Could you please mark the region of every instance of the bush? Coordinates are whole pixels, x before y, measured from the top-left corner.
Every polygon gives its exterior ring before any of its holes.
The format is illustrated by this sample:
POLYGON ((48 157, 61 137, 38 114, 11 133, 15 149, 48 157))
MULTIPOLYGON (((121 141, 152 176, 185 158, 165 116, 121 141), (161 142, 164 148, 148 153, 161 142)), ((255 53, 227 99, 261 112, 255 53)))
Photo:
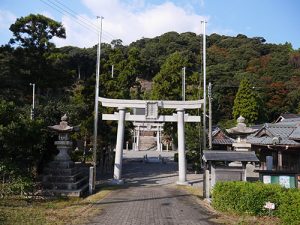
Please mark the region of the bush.
POLYGON ((226 212, 233 212, 241 214, 258 215, 260 216, 269 214, 268 210, 264 209, 265 202, 270 202, 275 203, 276 208, 274 212, 285 224, 299 224, 300 218, 300 191, 297 189, 285 189, 279 185, 271 184, 264 184, 259 182, 255 183, 251 183, 236 181, 231 182, 218 182, 213 189, 212 194, 212 206, 218 210, 226 212))
POLYGON ((33 184, 31 177, 27 176, 23 174, 23 175, 19 172, 14 167, 6 165, 0 161, 0 177, 2 182, 0 184, 0 198, 4 198, 4 197, 20 195, 22 196, 27 194, 32 190, 33 184))
POLYGON ((280 194, 280 204, 278 207, 278 216, 283 220, 281 221, 285 223, 283 224, 295 225, 299 225, 300 223, 300 193, 299 189, 289 189, 280 194))

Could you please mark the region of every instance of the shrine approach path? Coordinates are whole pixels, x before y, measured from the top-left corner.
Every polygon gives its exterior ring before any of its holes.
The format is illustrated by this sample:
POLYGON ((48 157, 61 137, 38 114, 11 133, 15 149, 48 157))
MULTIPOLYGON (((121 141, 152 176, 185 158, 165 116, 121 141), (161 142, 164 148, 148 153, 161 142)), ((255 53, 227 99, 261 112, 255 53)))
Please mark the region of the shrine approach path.
MULTIPOLYGON (((218 224, 212 221, 217 217, 205 207, 192 195, 178 188, 174 185, 178 177, 177 168, 177 163, 172 162, 172 157, 174 153, 163 153, 165 157, 169 157, 169 161, 164 164, 152 162, 153 163, 142 163, 142 154, 148 154, 148 158, 158 153, 131 153, 125 151, 124 155, 123 174, 123 178, 125 178, 125 183, 120 189, 112 191, 107 197, 97 203, 95 207, 100 207, 99 213, 90 219, 86 224, 93 225, 99 224, 104 225, 201 225, 218 224)), ((187 178, 197 187, 201 188, 202 182, 202 177, 198 174, 188 174, 187 178)))

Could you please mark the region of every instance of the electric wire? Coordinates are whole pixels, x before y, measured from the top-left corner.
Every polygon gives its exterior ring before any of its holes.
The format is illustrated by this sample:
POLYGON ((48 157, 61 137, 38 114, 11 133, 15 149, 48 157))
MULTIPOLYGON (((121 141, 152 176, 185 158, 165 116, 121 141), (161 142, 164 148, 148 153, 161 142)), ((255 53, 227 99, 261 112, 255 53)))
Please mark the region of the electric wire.
MULTIPOLYGON (((58 0, 48 0, 46 1, 50 2, 57 7, 61 9, 70 15, 74 18, 75 18, 88 26, 92 26, 93 28, 98 30, 99 32, 99 27, 94 23, 80 15, 75 11, 71 9, 70 8, 59 1, 58 0), (59 4, 58 6, 55 2, 57 2, 59 4), (62 6, 59 6, 60 4, 62 6), (56 1, 54 2, 52 1, 56 1)), ((103 35, 110 39, 118 39, 115 37, 111 34, 102 29, 102 31, 103 35)))
MULTIPOLYGON (((59 12, 64 15, 66 15, 62 10, 52 5, 51 4, 44 0, 40 0, 41 2, 45 4, 59 12)), ((97 32, 84 24, 80 23, 80 22, 79 20, 75 21, 77 20, 74 21, 79 24, 89 30, 93 33, 97 35, 97 32)))
MULTIPOLYGON (((78 18, 76 14, 68 12, 68 11, 58 5, 54 3, 50 0, 39 0, 43 3, 47 5, 57 11, 61 13, 62 15, 69 16, 73 17, 75 19, 74 22, 75 22, 83 27, 88 30, 92 32, 92 34, 98 35, 98 32, 93 29, 92 28, 92 27, 97 29, 98 31, 99 29, 99 28, 93 24, 93 25, 90 23, 88 23, 78 18)), ((108 41, 108 43, 112 41, 113 39, 109 37, 107 36, 109 35, 104 35, 106 36, 102 38, 107 41, 108 41)))
MULTIPOLYGON (((94 23, 80 15, 78 14, 80 13, 78 13, 67 6, 59 1, 60 0, 53 0, 63 7, 69 11, 71 15, 72 14, 75 15, 75 16, 80 18, 85 21, 89 24, 97 29, 99 29, 99 27, 94 23)), ((109 36, 113 39, 118 39, 115 36, 108 32, 104 30, 101 30, 105 33, 106 33, 105 35, 109 36)))

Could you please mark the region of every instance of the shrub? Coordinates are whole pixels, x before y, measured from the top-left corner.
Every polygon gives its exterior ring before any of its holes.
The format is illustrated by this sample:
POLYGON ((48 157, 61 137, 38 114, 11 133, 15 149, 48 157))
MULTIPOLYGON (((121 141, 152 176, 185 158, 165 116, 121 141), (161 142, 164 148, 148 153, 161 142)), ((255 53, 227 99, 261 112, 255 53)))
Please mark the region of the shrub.
POLYGON ((284 224, 299 224, 300 218, 300 191, 297 189, 287 189, 275 184, 264 184, 259 182, 255 183, 251 183, 236 181, 231 182, 218 182, 215 186, 212 192, 212 205, 218 210, 226 212, 234 212, 239 214, 262 215, 268 215, 268 210, 264 209, 265 202, 274 202, 276 207, 274 214, 280 218, 284 224))
POLYGON ((295 225, 299 225, 300 223, 300 191, 297 189, 288 189, 280 194, 280 203, 278 207, 278 215, 281 219, 284 224, 295 225))
POLYGON ((31 191, 33 187, 33 183, 32 178, 28 175, 30 174, 22 173, 22 171, 18 171, 18 168, 14 167, 13 165, 5 164, 4 163, 0 161, 0 176, 1 180, 0 187, 0 198, 11 196, 20 195, 22 196, 27 194, 31 191))

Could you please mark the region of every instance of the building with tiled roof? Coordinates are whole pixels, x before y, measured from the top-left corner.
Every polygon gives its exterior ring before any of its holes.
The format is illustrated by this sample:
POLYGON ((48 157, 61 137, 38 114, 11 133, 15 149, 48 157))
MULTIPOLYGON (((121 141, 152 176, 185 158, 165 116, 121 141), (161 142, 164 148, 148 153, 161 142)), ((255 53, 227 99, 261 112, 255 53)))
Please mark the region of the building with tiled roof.
POLYGON ((300 121, 300 114, 299 114, 286 113, 281 115, 276 119, 275 123, 282 122, 286 120, 290 120, 291 121, 296 120, 300 121))
POLYGON ((212 135, 212 141, 213 149, 220 150, 230 150, 232 149, 232 145, 234 141, 234 139, 230 137, 222 130, 218 127, 217 127, 213 130, 212 135))
POLYGON ((278 170, 300 171, 300 118, 286 118, 277 123, 267 123, 259 130, 254 134, 247 137, 247 141, 251 144, 251 150, 254 150, 259 156, 260 161, 263 169, 265 169, 266 165, 266 156, 273 156, 274 167, 278 170))

